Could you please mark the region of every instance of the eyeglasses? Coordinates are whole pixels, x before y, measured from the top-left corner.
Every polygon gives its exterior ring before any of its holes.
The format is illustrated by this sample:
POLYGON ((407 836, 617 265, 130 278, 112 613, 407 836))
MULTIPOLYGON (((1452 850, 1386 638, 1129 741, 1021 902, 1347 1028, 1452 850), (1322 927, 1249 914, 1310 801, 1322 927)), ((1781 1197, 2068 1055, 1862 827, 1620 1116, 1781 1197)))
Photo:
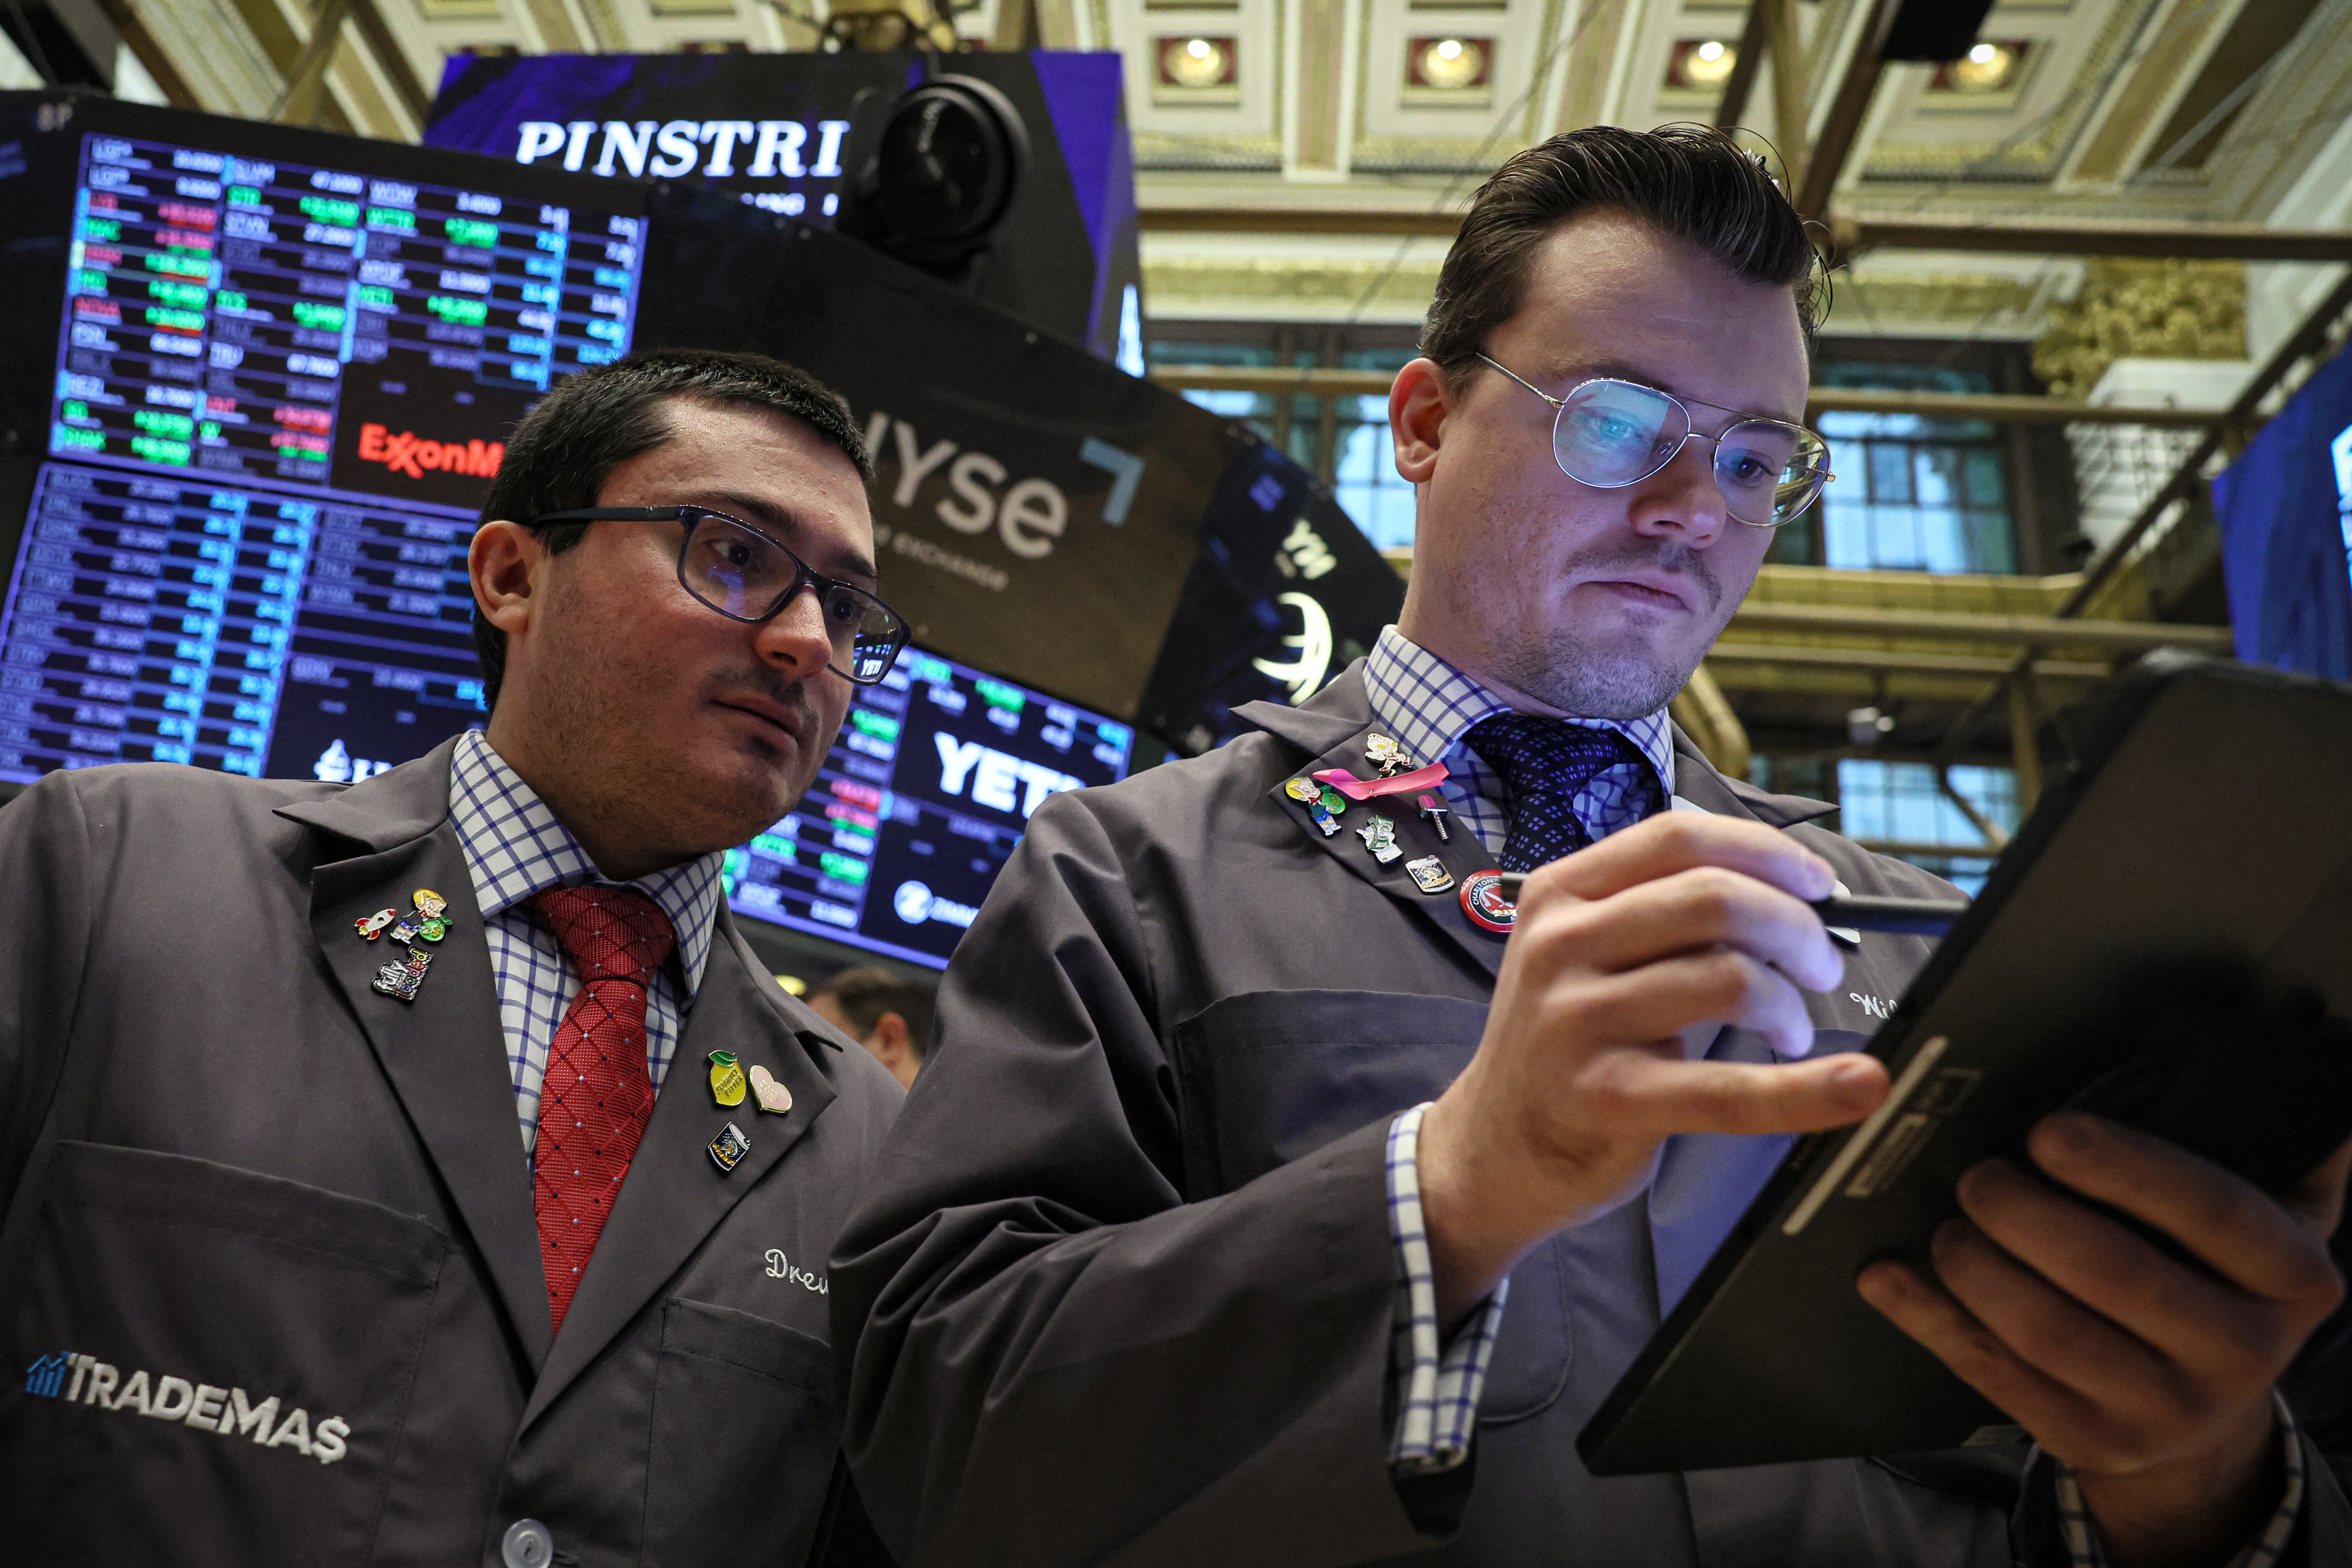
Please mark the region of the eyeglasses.
MULTIPOLYGON (((1713 473, 1733 520, 1753 527, 1776 528, 1802 513, 1833 478, 1827 442, 1805 426, 1769 418, 1739 416, 1718 437, 1698 433, 1685 401, 1650 386, 1614 378, 1586 379, 1560 398, 1549 395, 1482 353, 1477 358, 1556 408, 1552 447, 1558 466, 1568 477, 1597 489, 1629 487, 1660 471, 1695 437, 1714 444, 1713 473)), ((1698 405, 1738 416, 1740 412, 1693 399, 1698 405)))
POLYGON ((814 589, 834 653, 829 668, 858 686, 878 684, 910 639, 911 630, 900 616, 869 591, 817 574, 792 551, 759 529, 720 511, 696 505, 592 508, 552 512, 531 519, 526 526, 600 521, 676 521, 683 525, 677 568, 677 581, 692 597, 732 620, 758 626, 775 618, 805 586, 814 589))

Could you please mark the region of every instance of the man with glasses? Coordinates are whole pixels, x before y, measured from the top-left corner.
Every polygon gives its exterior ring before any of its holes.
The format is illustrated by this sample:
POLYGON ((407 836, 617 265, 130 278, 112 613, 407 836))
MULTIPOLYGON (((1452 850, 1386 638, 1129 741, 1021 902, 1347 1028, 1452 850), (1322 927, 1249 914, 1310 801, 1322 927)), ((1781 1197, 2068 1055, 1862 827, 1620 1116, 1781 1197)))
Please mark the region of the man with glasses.
POLYGON ((839 399, 792 367, 750 355, 678 351, 641 355, 561 382, 512 436, 468 555, 489 719, 408 763, 347 787, 142 765, 53 774, 0 813, 0 1316, 29 1373, 0 1406, 0 1536, 21 1563, 793 1563, 856 1559, 873 1547, 838 1458, 824 1259, 901 1095, 880 1064, 777 986, 730 921, 719 879, 723 853, 778 821, 812 784, 857 684, 882 679, 908 634, 876 592, 866 452, 839 399))
POLYGON ((1806 904, 1833 892, 1950 897, 1937 879, 1811 825, 1832 809, 1719 775, 1664 714, 1749 587, 1774 535, 1831 481, 1824 443, 1803 426, 1816 267, 1798 217, 1759 164, 1713 131, 1566 134, 1510 160, 1473 202, 1390 410, 1398 468, 1418 495, 1416 556, 1405 611, 1369 656, 1302 707, 1243 709, 1253 730, 1213 754, 1045 804, 959 950, 941 989, 934 1050, 837 1253, 833 1282, 851 1461, 882 1535, 908 1563, 1684 1565, 2264 1563, 2352 1562, 2343 1491, 2270 1390, 2341 1291, 2326 1253, 2349 1150, 2288 1205, 2111 1123, 2053 1118, 2032 1146, 2043 1182, 2000 1162, 1969 1173, 1929 1275, 1889 1265, 1859 1288, 2040 1438, 1929 1455, 1597 1479, 1579 1462, 1576 1436, 1799 1133, 1857 1121, 1888 1091, 1863 1045, 1928 953, 1921 938, 1828 931, 1806 904), (2068 1188, 2152 1220, 2214 1267, 2187 1267, 2069 1194, 2068 1188), (1499 871, 1531 871, 1517 910, 1496 895, 1499 871))

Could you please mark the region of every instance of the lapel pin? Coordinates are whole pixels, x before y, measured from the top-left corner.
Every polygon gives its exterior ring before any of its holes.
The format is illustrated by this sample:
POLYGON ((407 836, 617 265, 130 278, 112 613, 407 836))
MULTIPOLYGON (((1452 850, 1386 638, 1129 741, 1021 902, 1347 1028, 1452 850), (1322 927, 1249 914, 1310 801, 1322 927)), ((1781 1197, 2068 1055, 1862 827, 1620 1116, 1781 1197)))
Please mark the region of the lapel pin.
POLYGON ((730 1173, 751 1151, 750 1141, 734 1122, 730 1121, 707 1147, 710 1156, 722 1173, 730 1173))
POLYGON ((1447 821, 1449 811, 1434 795, 1425 794, 1419 796, 1417 802, 1421 816, 1432 824, 1441 843, 1449 841, 1450 836, 1447 821))
POLYGON ((1350 801, 1369 801, 1382 796, 1405 795, 1434 787, 1450 776, 1447 765, 1442 762, 1407 772, 1386 773, 1369 779, 1359 779, 1344 769, 1327 769, 1311 775, 1315 781, 1327 786, 1326 796, 1334 792, 1350 801))
POLYGON ((377 970, 371 986, 377 992, 409 1003, 415 1000, 432 955, 414 948, 408 948, 406 959, 386 963, 377 970))
POLYGON ((1356 832, 1380 864, 1387 865, 1399 858, 1403 852, 1395 843, 1393 834, 1394 823, 1387 817, 1376 816, 1356 832))
POLYGON ((1487 931, 1507 934, 1513 928, 1516 913, 1515 903, 1504 897, 1501 888, 1502 873, 1492 869, 1482 869, 1467 874, 1460 882, 1460 900, 1463 910, 1472 921, 1487 931))
POLYGON ((1436 895, 1454 887, 1454 879, 1438 858, 1433 856, 1407 862, 1405 869, 1424 894, 1436 895))
POLYGON ((1391 777, 1409 769, 1412 762, 1398 742, 1390 736, 1375 733, 1367 737, 1365 750, 1367 763, 1383 778, 1391 777))
POLYGON ((1335 835, 1340 830, 1336 816, 1344 805, 1334 792, 1307 780, 1295 778, 1285 783, 1285 793, 1306 806, 1316 825, 1327 837, 1335 835))
MULTIPOLYGON (((373 942, 388 932, 393 941, 404 946, 418 940, 437 943, 445 938, 451 924, 446 918, 447 900, 434 890, 422 889, 412 891, 412 909, 406 914, 388 907, 354 921, 355 931, 362 939, 373 942)), ((380 973, 378 989, 383 989, 383 977, 380 973)))
POLYGON ((709 1052, 709 1081, 715 1102, 725 1109, 740 1106, 744 1101, 747 1087, 746 1079, 735 1054, 722 1051, 709 1052))
POLYGON ((764 1065, 755 1064, 750 1069, 749 1078, 751 1092, 761 1110, 779 1114, 788 1113, 793 1106, 793 1098, 788 1088, 774 1077, 764 1065))

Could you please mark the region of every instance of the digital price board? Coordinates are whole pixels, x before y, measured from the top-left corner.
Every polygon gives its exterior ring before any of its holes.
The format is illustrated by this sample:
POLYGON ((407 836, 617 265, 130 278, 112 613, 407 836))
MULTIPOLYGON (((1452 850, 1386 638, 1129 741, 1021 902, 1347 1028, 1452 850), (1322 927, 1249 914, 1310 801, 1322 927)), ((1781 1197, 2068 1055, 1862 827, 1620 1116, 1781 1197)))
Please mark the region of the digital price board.
POLYGON ((43 468, 0 635, 0 777, 23 782, 53 769, 119 761, 176 762, 257 776, 362 777, 428 749, 479 710, 481 691, 467 626, 471 603, 462 563, 471 524, 369 506, 54 462, 43 468))
POLYGON ((628 345, 637 288, 643 218, 412 181, 92 132, 82 139, 49 449, 56 455, 466 506, 499 466, 501 434, 556 377, 617 358, 628 345))
POLYGON ((12 214, 17 226, 63 237, 63 295, 20 289, 8 310, 48 311, 57 346, 46 438, 0 619, 0 779, 23 783, 52 769, 123 761, 167 761, 254 775, 353 780, 421 754, 482 712, 464 552, 511 427, 556 379, 625 354, 632 340, 644 258, 643 191, 609 183, 536 177, 493 162, 112 104, 40 120, 71 145, 50 196, 55 218, 12 214))
POLYGON ((730 857, 725 878, 735 911, 934 967, 942 967, 1037 806, 1058 791, 1118 782, 1131 769, 1135 741, 1131 727, 911 647, 880 685, 856 689, 847 720, 812 790, 793 812, 730 857))

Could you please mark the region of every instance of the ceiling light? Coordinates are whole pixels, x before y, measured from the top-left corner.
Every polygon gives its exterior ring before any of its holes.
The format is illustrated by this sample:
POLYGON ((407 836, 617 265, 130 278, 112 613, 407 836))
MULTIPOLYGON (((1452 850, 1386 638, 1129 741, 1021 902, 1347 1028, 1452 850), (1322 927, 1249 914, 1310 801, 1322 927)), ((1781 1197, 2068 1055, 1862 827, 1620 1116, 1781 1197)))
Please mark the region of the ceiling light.
POLYGON ((1487 45, 1486 40, 1447 37, 1426 41, 1416 58, 1418 84, 1442 90, 1458 90, 1481 85, 1486 78, 1487 63, 1487 45))
POLYGON ((1738 53, 1736 47, 1717 38, 1684 45, 1679 58, 1669 73, 1670 86, 1702 89, 1720 86, 1730 77, 1737 64, 1738 53))
POLYGON ((1939 73, 1943 84, 1952 90, 1964 93, 1987 93, 1999 91, 2011 85, 2023 49, 2021 45, 1981 41, 1971 47, 1964 58, 1952 63, 1939 73))
POLYGON ((1162 81, 1176 87, 1195 89, 1221 87, 1232 81, 1235 56, 1232 39, 1200 37, 1162 39, 1160 53, 1160 71, 1162 81))

